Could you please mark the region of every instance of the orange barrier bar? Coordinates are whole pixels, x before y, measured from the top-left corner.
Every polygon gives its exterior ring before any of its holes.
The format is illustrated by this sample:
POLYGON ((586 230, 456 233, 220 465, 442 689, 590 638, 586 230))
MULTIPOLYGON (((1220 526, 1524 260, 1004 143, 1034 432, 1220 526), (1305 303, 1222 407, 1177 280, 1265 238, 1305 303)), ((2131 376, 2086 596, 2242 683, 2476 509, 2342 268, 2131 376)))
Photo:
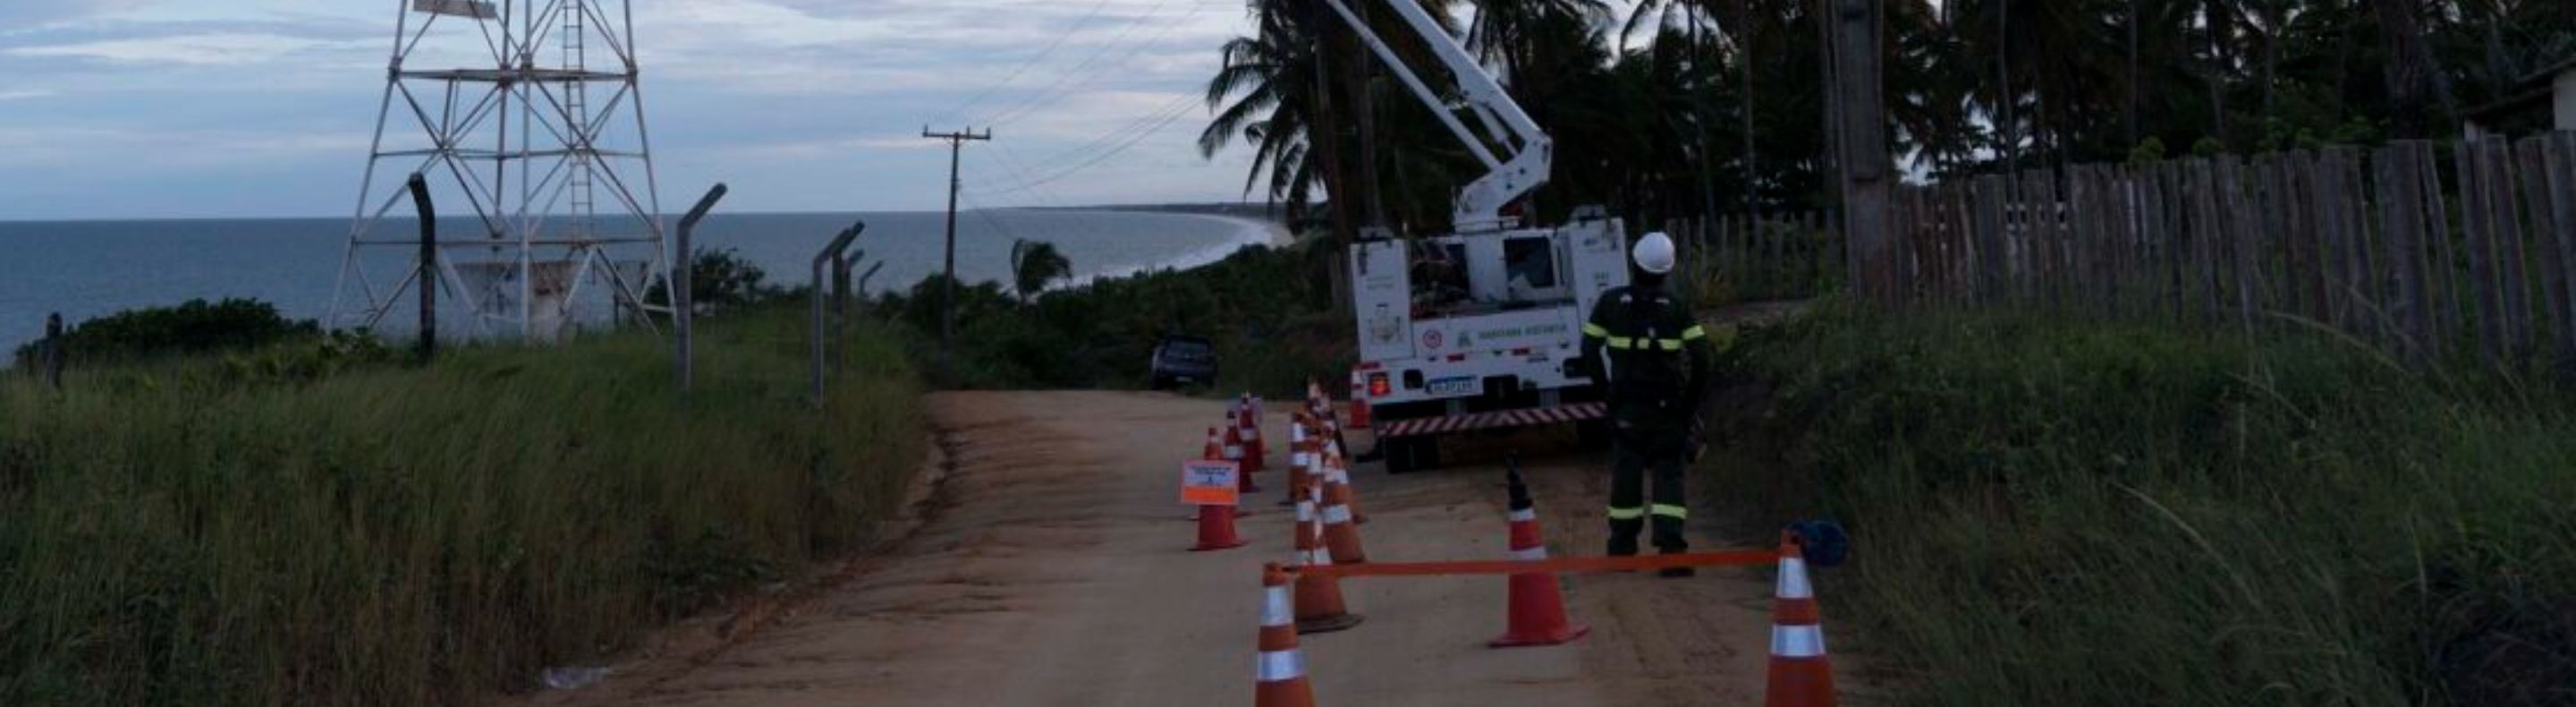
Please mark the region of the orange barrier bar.
POLYGON ((1448 561, 1397 563, 1338 564, 1295 568, 1293 572, 1311 573, 1339 578, 1378 576, 1432 576, 1591 573, 1662 569, 1676 567, 1772 565, 1779 562, 1777 551, 1743 550, 1620 557, 1587 557, 1521 561, 1515 560, 1448 561))

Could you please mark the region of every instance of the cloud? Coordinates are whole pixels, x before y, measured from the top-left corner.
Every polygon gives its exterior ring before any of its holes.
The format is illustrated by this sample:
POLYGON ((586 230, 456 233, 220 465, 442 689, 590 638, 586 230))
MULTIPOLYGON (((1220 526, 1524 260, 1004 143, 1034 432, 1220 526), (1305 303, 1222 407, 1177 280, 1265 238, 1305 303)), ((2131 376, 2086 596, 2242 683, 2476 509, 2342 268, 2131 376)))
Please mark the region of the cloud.
POLYGON ((0 101, 7 101, 30 100, 53 97, 60 94, 54 91, 46 89, 15 89, 13 90, 0 90, 0 101))
POLYGON ((358 48, 354 40, 324 40, 273 34, 247 33, 205 33, 16 47, 0 50, 0 54, 19 57, 72 58, 131 64, 171 64, 197 66, 236 66, 266 63, 305 52, 358 48))
POLYGON ((0 3, 0 29, 0 35, 33 31, 49 24, 106 14, 148 5, 150 0, 6 0, 0 3))

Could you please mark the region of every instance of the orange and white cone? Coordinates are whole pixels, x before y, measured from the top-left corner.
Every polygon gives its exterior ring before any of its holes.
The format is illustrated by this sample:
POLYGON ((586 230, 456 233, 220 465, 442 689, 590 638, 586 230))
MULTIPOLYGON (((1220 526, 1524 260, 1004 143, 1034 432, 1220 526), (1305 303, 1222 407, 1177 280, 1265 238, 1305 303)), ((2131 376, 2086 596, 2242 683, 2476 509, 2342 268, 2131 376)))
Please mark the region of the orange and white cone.
POLYGON ((1349 510, 1354 524, 1366 524, 1369 517, 1358 507, 1356 488, 1352 482, 1347 463, 1338 440, 1327 438, 1319 441, 1328 493, 1338 494, 1338 501, 1349 510))
POLYGON ((1299 501, 1308 482, 1308 471, 1314 447, 1301 413, 1290 426, 1291 438, 1291 451, 1287 494, 1280 505, 1292 505, 1299 501))
POLYGON ((1319 507, 1325 541, 1333 562, 1337 564, 1356 564, 1366 562, 1365 554, 1352 512, 1346 501, 1350 495, 1350 487, 1345 483, 1335 483, 1329 467, 1310 472, 1309 477, 1318 485, 1319 507))
POLYGON ((1277 563, 1265 565, 1263 572, 1264 601, 1257 647, 1255 707, 1312 707, 1316 704, 1306 672, 1298 639, 1288 573, 1277 563))
POLYGON ((1245 472, 1258 472, 1266 469, 1266 448, 1262 440, 1259 424, 1262 410, 1259 400, 1247 394, 1239 403, 1236 415, 1236 426, 1239 430, 1239 436, 1245 446, 1245 472))
POLYGON ((1236 462, 1238 471, 1238 490, 1244 493, 1254 493, 1261 490, 1254 483, 1250 475, 1252 470, 1247 458, 1247 450, 1240 437, 1239 428, 1231 425, 1223 426, 1223 460, 1236 462))
POLYGON ((1800 541, 1794 533, 1784 532, 1781 545, 1765 703, 1767 707, 1834 707, 1838 702, 1822 630, 1820 612, 1807 572, 1800 541))
MULTIPOLYGON (((1318 573, 1300 572, 1296 576, 1295 613, 1297 629, 1299 633, 1322 633, 1346 629, 1361 623, 1362 616, 1348 612, 1336 578, 1318 573)), ((1317 514, 1316 487, 1309 483, 1299 501, 1297 510, 1296 557, 1300 567, 1329 567, 1334 563, 1321 538, 1323 525, 1317 514)))
MULTIPOLYGON (((1557 645, 1579 639, 1588 633, 1588 627, 1572 624, 1566 614, 1561 588, 1554 574, 1532 572, 1512 575, 1509 579, 1507 630, 1505 634, 1489 642, 1490 647, 1511 647, 1557 645)), ((1522 561, 1546 560, 1548 556, 1531 497, 1520 475, 1515 471, 1510 474, 1509 542, 1511 559, 1522 561)))
MULTIPOLYGON (((1207 551, 1228 549, 1244 546, 1247 542, 1237 534, 1235 523, 1236 510, 1233 506, 1215 505, 1202 505, 1198 507, 1198 540, 1192 551, 1207 551)), ((1217 428, 1210 428, 1211 446, 1204 458, 1212 461, 1221 459, 1222 451, 1214 445, 1217 428)))

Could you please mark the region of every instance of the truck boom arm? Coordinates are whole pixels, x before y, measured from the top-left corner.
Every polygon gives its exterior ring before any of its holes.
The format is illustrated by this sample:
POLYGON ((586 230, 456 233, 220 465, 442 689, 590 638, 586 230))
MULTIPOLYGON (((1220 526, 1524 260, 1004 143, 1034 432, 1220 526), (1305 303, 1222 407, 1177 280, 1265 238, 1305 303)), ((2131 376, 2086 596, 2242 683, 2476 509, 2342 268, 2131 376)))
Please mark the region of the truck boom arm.
POLYGON ((1509 225, 1500 213, 1505 206, 1548 181, 1552 158, 1552 140, 1463 46, 1426 13, 1415 0, 1383 0, 1423 39, 1460 86, 1466 106, 1507 153, 1499 157, 1458 118, 1454 110, 1423 82, 1380 37, 1341 0, 1324 0, 1407 86, 1490 171, 1461 189, 1453 205, 1453 224, 1461 233, 1500 229, 1509 225))

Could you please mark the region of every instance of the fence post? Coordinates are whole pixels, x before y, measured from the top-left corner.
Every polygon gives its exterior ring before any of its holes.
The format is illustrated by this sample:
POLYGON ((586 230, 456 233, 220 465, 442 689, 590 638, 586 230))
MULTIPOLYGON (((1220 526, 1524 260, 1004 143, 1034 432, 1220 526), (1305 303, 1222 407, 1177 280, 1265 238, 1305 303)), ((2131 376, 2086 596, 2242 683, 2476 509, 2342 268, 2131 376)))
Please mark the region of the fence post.
POLYGON ((2422 259, 2424 225, 2418 200, 2421 193, 2417 166, 2403 145, 2381 148, 2374 155, 2388 267, 2395 280, 2395 301, 2385 309, 2394 310, 2395 341, 2400 342, 2400 354, 2413 363, 2421 364, 2427 361, 2429 329, 2422 259))
MULTIPOLYGON (((2576 371, 2576 132, 2558 132, 2543 138, 2546 143, 2541 150, 2548 212, 2552 224, 2542 258, 2553 259, 2562 275, 2559 288, 2545 294, 2559 304, 2558 311, 2563 312, 2559 326, 2561 370, 2576 371)), ((2545 205, 2535 204, 2536 209, 2545 205)))
POLYGON ((416 208, 420 234, 416 283, 419 295, 419 341, 417 347, 417 359, 424 365, 433 359, 436 346, 436 292, 439 281, 437 262, 437 232, 435 212, 425 178, 421 173, 415 172, 408 179, 407 188, 416 208))
POLYGON ((48 314, 45 324, 45 335, 40 363, 47 386, 56 391, 61 390, 61 378, 66 357, 63 348, 62 336, 64 327, 61 315, 57 312, 48 314))
POLYGON ((694 231, 697 225, 728 192, 728 186, 718 182, 680 220, 677 231, 676 254, 668 278, 671 295, 669 299, 673 307, 679 389, 684 395, 692 389, 694 346, 693 330, 694 308, 694 231))
POLYGON ((860 222, 836 235, 812 260, 812 278, 808 297, 810 305, 810 334, 809 339, 812 404, 819 410, 823 405, 825 397, 825 352, 828 335, 825 324, 826 266, 866 229, 866 222, 860 222))

